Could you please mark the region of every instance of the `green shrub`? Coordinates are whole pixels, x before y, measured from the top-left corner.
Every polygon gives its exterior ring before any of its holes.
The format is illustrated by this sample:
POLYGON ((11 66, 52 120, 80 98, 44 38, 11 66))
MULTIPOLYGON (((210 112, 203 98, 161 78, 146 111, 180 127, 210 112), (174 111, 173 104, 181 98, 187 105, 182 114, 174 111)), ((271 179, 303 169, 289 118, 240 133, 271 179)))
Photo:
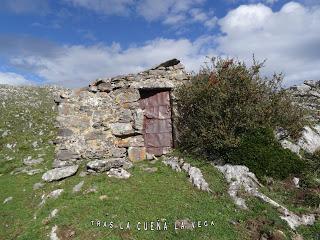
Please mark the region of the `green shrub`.
POLYGON ((281 127, 289 131, 291 137, 297 137, 300 130, 304 124, 303 111, 297 106, 292 104, 290 97, 281 87, 283 76, 274 74, 271 80, 260 76, 260 70, 264 64, 254 62, 252 66, 248 67, 243 63, 231 60, 217 59, 213 59, 213 63, 212 67, 205 67, 191 79, 190 83, 182 86, 177 90, 177 106, 179 115, 176 119, 177 127, 179 133, 178 138, 178 143, 179 147, 192 153, 204 153, 208 156, 213 155, 222 155, 230 149, 238 146, 242 135, 251 129, 265 127, 274 129, 281 127))
POLYGON ((209 158, 223 157, 227 161, 236 164, 244 164, 260 177, 264 175, 282 179, 292 174, 299 174, 305 165, 296 154, 282 148, 275 138, 274 132, 278 127, 286 130, 292 138, 298 138, 301 128, 306 124, 304 110, 293 104, 290 96, 282 87, 283 74, 274 74, 271 79, 261 77, 259 73, 264 63, 258 63, 254 60, 252 66, 248 67, 242 62, 226 59, 213 59, 211 67, 205 67, 191 79, 190 83, 184 85, 177 89, 177 105, 179 116, 175 119, 178 131, 178 144, 180 148, 190 153, 203 154, 209 158))
POLYGON ((231 149, 226 154, 226 160, 233 164, 243 164, 248 167, 251 171, 255 173, 258 178, 262 178, 264 176, 270 176, 274 178, 281 179, 286 178, 292 174, 297 175, 301 174, 305 167, 305 162, 296 155, 287 149, 283 149, 280 144, 276 139, 271 128, 267 129, 258 129, 249 131, 242 137, 239 145, 237 148, 231 149))
POLYGON ((315 189, 319 188, 320 182, 320 149, 312 154, 308 153, 305 153, 304 155, 307 166, 305 170, 304 175, 301 180, 301 186, 305 188, 315 188, 315 189))

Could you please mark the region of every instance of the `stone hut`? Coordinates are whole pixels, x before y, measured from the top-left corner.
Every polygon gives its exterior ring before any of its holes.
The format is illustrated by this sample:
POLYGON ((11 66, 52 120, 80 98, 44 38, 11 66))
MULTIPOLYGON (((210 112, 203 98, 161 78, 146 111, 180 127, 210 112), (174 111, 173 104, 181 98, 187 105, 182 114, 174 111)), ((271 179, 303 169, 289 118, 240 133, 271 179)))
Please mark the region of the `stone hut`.
POLYGON ((176 107, 175 88, 189 80, 189 76, 185 71, 184 66, 175 58, 148 70, 136 74, 98 79, 85 88, 74 90, 68 90, 62 93, 55 100, 58 106, 58 138, 56 144, 56 156, 53 164, 53 168, 77 165, 81 160, 85 159, 101 165, 111 161, 118 167, 128 163, 148 159, 168 153, 175 143, 176 133, 173 119, 176 113, 176 107))

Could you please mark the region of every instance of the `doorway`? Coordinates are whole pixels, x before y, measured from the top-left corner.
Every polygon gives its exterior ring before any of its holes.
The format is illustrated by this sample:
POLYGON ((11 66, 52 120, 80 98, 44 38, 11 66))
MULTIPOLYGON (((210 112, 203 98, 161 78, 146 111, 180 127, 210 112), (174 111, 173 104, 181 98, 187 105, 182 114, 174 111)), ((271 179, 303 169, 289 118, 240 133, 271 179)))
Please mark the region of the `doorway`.
POLYGON ((156 156, 160 156, 167 153, 173 146, 172 123, 171 103, 170 98, 170 90, 155 90, 140 90, 141 99, 140 100, 140 108, 144 110, 144 122, 143 131, 144 141, 147 153, 152 154, 156 156))

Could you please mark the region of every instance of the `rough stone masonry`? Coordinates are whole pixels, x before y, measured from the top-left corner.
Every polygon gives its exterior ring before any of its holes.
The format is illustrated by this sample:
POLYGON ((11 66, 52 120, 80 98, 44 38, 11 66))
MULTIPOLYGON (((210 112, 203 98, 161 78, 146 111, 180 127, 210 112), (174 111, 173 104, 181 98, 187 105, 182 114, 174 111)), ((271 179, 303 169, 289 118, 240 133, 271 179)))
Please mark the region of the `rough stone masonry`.
MULTIPOLYGON (((62 168, 79 164, 82 160, 91 161, 87 166, 94 166, 101 170, 106 171, 114 167, 124 167, 130 165, 130 162, 140 161, 150 157, 146 150, 143 134, 144 122, 144 112, 139 103, 141 99, 141 91, 155 90, 160 91, 165 90, 170 92, 171 110, 173 119, 176 113, 176 105, 175 88, 190 79, 183 66, 178 59, 172 59, 153 68, 136 74, 132 74, 110 78, 104 78, 98 79, 92 83, 87 87, 75 90, 67 90, 61 93, 55 100, 58 106, 58 138, 56 142, 56 156, 52 168, 62 168)), ((173 136, 175 131, 174 122, 173 123, 173 136)))

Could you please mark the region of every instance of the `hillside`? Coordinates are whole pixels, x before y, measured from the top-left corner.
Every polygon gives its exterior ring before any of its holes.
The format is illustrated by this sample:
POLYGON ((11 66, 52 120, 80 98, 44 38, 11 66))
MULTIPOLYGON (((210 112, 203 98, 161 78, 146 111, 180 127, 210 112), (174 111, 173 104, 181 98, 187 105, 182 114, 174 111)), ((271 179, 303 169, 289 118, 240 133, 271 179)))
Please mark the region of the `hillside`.
MULTIPOLYGON (((86 173, 85 165, 81 166, 76 175, 60 181, 46 183, 41 180, 42 174, 50 169, 54 158, 55 144, 57 132, 55 120, 57 113, 53 99, 55 94, 59 89, 51 87, 11 87, 2 85, 0 89, 0 201, 0 239, 171 239, 310 239, 319 239, 320 223, 319 218, 313 226, 299 226, 295 232, 280 218, 276 209, 242 191, 241 196, 246 198, 247 210, 242 210, 238 208, 228 194, 228 184, 221 173, 213 166, 201 159, 194 159, 177 152, 173 153, 201 170, 212 192, 200 191, 189 182, 186 173, 174 171, 159 159, 137 163, 127 171, 132 175, 127 179, 110 178, 106 173, 86 173), (195 220, 197 228, 188 229, 195 220), (130 229, 125 228, 130 221, 130 229), (145 222, 148 230, 143 230, 145 222), (185 225, 185 229, 181 229, 181 225, 185 225)), ((314 213, 317 209, 297 201, 296 195, 298 191, 290 181, 284 181, 261 187, 262 192, 299 214, 314 213)))

